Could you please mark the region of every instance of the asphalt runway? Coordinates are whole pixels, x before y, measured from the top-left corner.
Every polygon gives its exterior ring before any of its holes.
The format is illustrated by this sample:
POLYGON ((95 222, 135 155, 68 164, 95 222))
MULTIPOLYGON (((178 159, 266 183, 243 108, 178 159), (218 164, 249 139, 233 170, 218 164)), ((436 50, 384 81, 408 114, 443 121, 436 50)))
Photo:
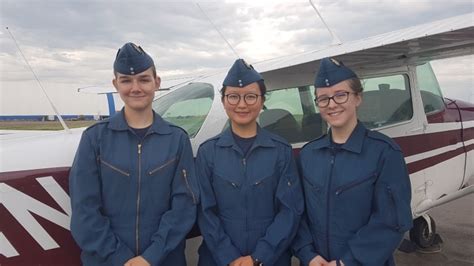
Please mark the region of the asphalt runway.
MULTIPOLYGON (((465 197, 435 208, 429 213, 434 219, 436 223, 437 232, 441 237, 443 241, 441 252, 430 254, 424 254, 417 252, 408 254, 396 250, 395 257, 398 266, 410 266, 414 265, 429 266, 474 266, 474 194, 465 197)), ((197 265, 197 249, 202 241, 201 236, 187 241, 186 255, 189 266, 197 265)), ((295 258, 291 266, 300 265, 295 258)))

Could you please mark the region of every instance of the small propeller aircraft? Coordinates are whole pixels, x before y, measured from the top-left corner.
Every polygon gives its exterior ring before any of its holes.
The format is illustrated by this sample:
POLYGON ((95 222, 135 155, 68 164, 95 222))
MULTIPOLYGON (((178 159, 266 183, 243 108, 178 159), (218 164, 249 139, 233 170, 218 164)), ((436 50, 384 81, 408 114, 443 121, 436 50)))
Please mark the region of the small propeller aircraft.
MULTIPOLYGON (((283 57, 254 64, 255 68, 262 73, 269 91, 267 99, 259 118, 260 125, 284 137, 291 143, 296 154, 304 144, 327 131, 327 127, 314 104, 314 94, 313 79, 318 69, 320 59, 327 57, 337 58, 356 71, 363 80, 364 91, 363 102, 358 111, 359 118, 369 128, 380 131, 393 138, 402 148, 409 171, 413 191, 411 204, 414 222, 409 238, 420 247, 428 247, 433 244, 436 231, 434 221, 428 214, 432 208, 474 192, 473 186, 468 186, 467 181, 474 176, 474 104, 444 97, 429 62, 433 60, 474 54, 474 27, 473 14, 467 14, 355 41, 330 46, 324 49, 283 57)), ((83 128, 69 130, 24 134, 6 134, 0 136, 0 265, 50 264, 73 265, 80 264, 79 251, 69 231, 71 210, 68 192, 68 175, 83 128)), ((175 87, 165 94, 158 96, 153 105, 155 111, 171 122, 183 127, 188 133, 195 153, 200 143, 222 131, 229 124, 221 103, 219 91, 227 70, 223 70, 170 85, 175 87)))

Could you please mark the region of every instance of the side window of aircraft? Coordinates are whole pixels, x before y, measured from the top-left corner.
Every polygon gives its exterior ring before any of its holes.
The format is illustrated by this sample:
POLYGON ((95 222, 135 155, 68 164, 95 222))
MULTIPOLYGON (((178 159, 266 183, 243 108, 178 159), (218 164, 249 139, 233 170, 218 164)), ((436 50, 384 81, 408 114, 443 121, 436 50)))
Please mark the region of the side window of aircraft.
POLYGON ((314 86, 302 86, 297 87, 272 90, 268 92, 263 110, 259 117, 259 122, 260 126, 270 131, 283 137, 290 143, 306 142, 315 138, 322 134, 326 129, 326 124, 322 121, 321 117, 314 104, 314 86))
POLYGON ((416 67, 417 81, 420 91, 425 113, 426 115, 440 111, 444 109, 444 103, 443 98, 438 82, 430 64, 428 63, 416 67))
POLYGON ((159 98, 153 102, 153 109, 166 120, 185 129, 191 138, 197 134, 209 112, 214 98, 214 91, 212 85, 205 83, 191 83, 189 84, 174 90, 159 98))
POLYGON ((362 103, 358 109, 358 118, 369 128, 377 128, 410 120, 413 115, 413 110, 410 89, 407 75, 400 75, 402 74, 389 76, 361 79, 364 90, 362 103))

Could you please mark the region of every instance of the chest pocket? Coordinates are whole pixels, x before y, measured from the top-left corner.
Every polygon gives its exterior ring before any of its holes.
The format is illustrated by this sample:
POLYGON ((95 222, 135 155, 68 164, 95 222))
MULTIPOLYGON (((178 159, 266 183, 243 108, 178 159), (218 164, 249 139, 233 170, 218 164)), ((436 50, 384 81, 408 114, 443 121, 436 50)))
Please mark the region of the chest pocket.
POLYGON ((171 194, 171 188, 177 165, 178 161, 176 157, 174 157, 156 163, 146 171, 147 178, 145 184, 145 188, 152 199, 154 206, 159 207, 167 208, 169 203, 169 199, 171 194))
POLYGON ((100 166, 102 190, 103 208, 106 215, 113 217, 119 215, 122 209, 122 204, 129 194, 131 182, 131 174, 129 169, 123 165, 116 163, 100 157, 98 159, 100 166))
POLYGON ((240 201, 245 199, 241 196, 242 184, 237 177, 230 174, 225 174, 216 170, 213 174, 212 184, 218 208, 220 212, 232 213, 232 209, 236 209, 240 205, 240 201))
POLYGON ((174 166, 177 160, 177 158, 175 157, 170 159, 169 159, 164 162, 156 163, 156 166, 152 167, 148 170, 148 175, 151 176, 159 176, 170 171, 170 170, 174 170, 174 166))
POLYGON ((348 183, 338 187, 335 191, 336 196, 340 196, 344 193, 348 193, 352 190, 356 191, 357 190, 362 190, 367 187, 372 186, 375 181, 377 175, 376 173, 372 173, 372 174, 358 178, 348 183))
POLYGON ((372 205, 374 198, 375 181, 377 180, 377 174, 375 172, 355 179, 347 183, 336 188, 333 195, 335 195, 336 217, 336 223, 339 224, 350 231, 355 230, 367 222, 372 212, 372 205), (347 217, 351 217, 351 219, 347 219, 347 217))

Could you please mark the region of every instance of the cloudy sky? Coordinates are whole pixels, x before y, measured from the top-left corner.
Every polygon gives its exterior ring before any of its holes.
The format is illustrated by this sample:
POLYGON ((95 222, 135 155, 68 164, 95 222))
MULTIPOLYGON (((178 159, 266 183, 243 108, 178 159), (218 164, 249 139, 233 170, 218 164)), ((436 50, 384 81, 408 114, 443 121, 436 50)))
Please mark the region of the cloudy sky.
MULTIPOLYGON (((38 85, 16 46, 10 33, 14 36, 25 56, 55 103, 66 112, 74 112, 71 106, 78 103, 83 96, 77 96, 76 88, 91 86, 110 86, 112 75, 112 65, 117 49, 124 43, 130 41, 139 44, 154 57, 159 73, 164 78, 230 66, 236 58, 197 6, 195 1, 156 1, 148 0, 122 1, 60 0, 0 0, 0 92, 1 100, 0 115, 12 112, 12 102, 19 101, 18 107, 27 104, 30 111, 47 104, 38 85)), ((329 34, 307 1, 254 1, 197 1, 201 7, 213 21, 239 54, 249 62, 255 62, 283 55, 322 48, 332 43, 329 34)), ((474 3, 470 0, 365 0, 359 1, 313 0, 327 23, 343 42, 354 40, 474 11, 474 3)), ((473 56, 436 62, 434 66, 446 95, 474 102, 474 70, 473 56)))

